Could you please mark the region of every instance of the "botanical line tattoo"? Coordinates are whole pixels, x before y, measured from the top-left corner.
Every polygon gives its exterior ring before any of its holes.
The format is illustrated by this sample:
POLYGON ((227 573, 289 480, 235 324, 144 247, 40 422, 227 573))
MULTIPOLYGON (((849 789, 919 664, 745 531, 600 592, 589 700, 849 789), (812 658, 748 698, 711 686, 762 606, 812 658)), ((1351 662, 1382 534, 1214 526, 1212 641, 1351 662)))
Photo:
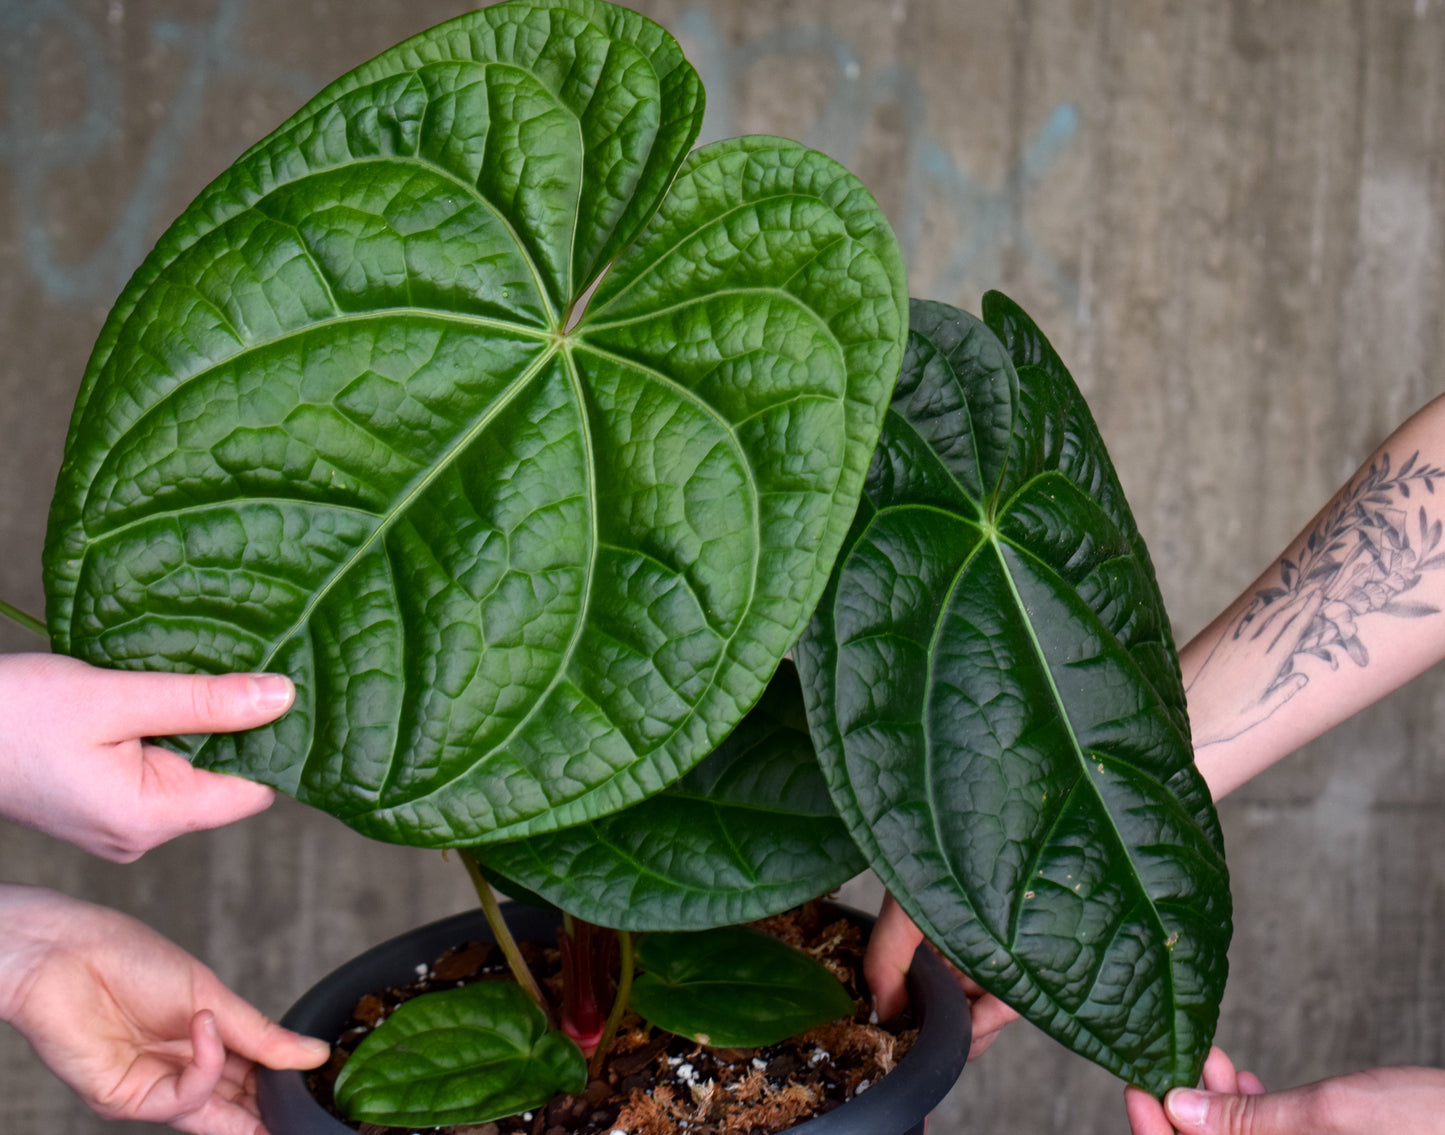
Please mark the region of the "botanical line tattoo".
POLYGON ((1440 613, 1435 606, 1400 598, 1418 584, 1425 573, 1445 566, 1445 552, 1440 552, 1442 521, 1430 519, 1423 504, 1413 508, 1415 489, 1433 496, 1436 480, 1445 479, 1445 469, 1419 462, 1418 450, 1396 470, 1386 452, 1343 490, 1309 533, 1297 557, 1281 559, 1279 585, 1260 589, 1226 630, 1190 686, 1193 693, 1212 670, 1234 683, 1240 673, 1247 674, 1246 701, 1215 736, 1195 736, 1195 748, 1229 739, 1262 722, 1308 682, 1296 668, 1297 660, 1309 655, 1338 668, 1342 654, 1359 667, 1369 666, 1370 655, 1357 630, 1358 620, 1373 613, 1413 619, 1440 613))

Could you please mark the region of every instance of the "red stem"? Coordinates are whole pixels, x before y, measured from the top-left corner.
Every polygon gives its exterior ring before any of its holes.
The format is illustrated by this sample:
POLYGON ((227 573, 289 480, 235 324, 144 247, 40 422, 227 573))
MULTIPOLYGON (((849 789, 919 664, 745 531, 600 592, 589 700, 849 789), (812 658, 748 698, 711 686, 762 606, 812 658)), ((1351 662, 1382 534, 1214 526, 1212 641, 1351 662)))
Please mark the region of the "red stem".
POLYGON ((594 1054, 607 1027, 608 959, 611 942, 606 930, 567 915, 559 937, 563 982, 563 1002, 560 1026, 562 1031, 573 1039, 589 1059, 594 1054))

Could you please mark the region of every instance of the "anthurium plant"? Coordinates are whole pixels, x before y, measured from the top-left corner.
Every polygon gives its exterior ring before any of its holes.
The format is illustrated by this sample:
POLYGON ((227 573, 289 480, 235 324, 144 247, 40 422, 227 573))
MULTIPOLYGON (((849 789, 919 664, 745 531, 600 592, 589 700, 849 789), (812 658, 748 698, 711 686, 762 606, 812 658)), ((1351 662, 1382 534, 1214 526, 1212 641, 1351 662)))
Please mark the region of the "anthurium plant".
POLYGON ((827 891, 871 865, 943 953, 1070 1047, 1156 1093, 1197 1077, 1217 1019, 1229 932, 1229 895, 1218 824, 1192 757, 1178 665, 1149 559, 1084 400, 1041 332, 1006 298, 988 295, 981 320, 938 303, 909 303, 897 241, 867 188, 833 160, 784 138, 746 137, 694 148, 705 101, 698 77, 664 29, 604 0, 516 0, 469 13, 405 42, 333 83, 214 181, 167 231, 118 300, 98 339, 74 412, 44 556, 52 647, 107 667, 283 670, 297 682, 296 709, 274 725, 242 735, 171 739, 198 765, 265 781, 384 841, 464 851, 474 873, 566 911, 574 990, 559 1020, 516 987, 426 995, 407 1005, 356 1050, 335 1089, 353 1119, 407 1125, 485 1122, 581 1087, 585 1056, 627 1004, 660 1027, 722 1045, 758 1045, 850 1010, 839 984, 803 957, 740 926, 827 891))

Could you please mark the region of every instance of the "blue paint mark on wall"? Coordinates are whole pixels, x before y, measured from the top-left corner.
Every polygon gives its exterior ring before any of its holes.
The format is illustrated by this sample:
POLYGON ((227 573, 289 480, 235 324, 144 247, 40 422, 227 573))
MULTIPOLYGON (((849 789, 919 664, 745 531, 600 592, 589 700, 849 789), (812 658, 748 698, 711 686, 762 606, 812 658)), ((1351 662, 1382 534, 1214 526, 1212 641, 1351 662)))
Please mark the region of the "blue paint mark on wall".
MULTIPOLYGON (((0 0, 0 81, 4 82, 6 117, 0 124, 0 162, 11 177, 16 211, 14 226, 32 277, 54 300, 77 305, 107 301, 117 293, 166 219, 155 212, 186 151, 209 90, 219 76, 284 89, 300 103, 328 79, 300 74, 244 53, 239 35, 249 0, 216 0, 191 22, 151 16, 147 28, 148 42, 171 49, 184 61, 181 74, 131 185, 117 189, 124 195, 107 236, 81 262, 67 262, 54 247, 49 186, 68 176, 84 176, 85 165, 121 141, 126 90, 100 30, 69 0, 0 0), (83 112, 67 125, 45 129, 38 101, 45 36, 60 37, 84 77, 83 112)), ((1002 280, 1007 254, 1072 308, 1077 303, 1078 283, 1026 230, 1020 203, 1051 174, 1079 132, 1078 112, 1068 103, 1057 106, 1025 146, 1014 169, 997 185, 984 185, 932 136, 923 88, 911 70, 898 62, 865 71, 854 44, 835 30, 817 26, 780 29, 741 44, 729 44, 711 11, 696 6, 683 14, 675 29, 707 86, 709 99, 703 141, 738 134, 738 106, 750 69, 761 62, 779 66, 801 58, 832 60, 832 77, 816 117, 800 139, 856 168, 866 143, 866 132, 881 108, 895 107, 890 121, 901 122, 902 183, 892 218, 911 265, 928 238, 925 218, 942 210, 957 238, 940 266, 933 256, 928 279, 914 272, 913 294, 959 299, 967 286, 990 286, 1002 280)), ((110 0, 109 20, 144 18, 144 5, 110 0)))
MULTIPOLYGON (((217 0, 207 18, 190 24, 159 17, 149 19, 149 42, 177 49, 186 63, 156 131, 106 238, 82 262, 69 263, 58 253, 50 234, 53 221, 50 188, 56 180, 76 175, 105 149, 121 144, 125 91, 115 63, 107 56, 101 31, 68 0, 0 0, 0 54, 8 115, 0 127, 0 159, 12 179, 18 215, 15 224, 31 274, 53 299, 77 305, 112 299, 147 252, 164 218, 154 215, 165 189, 182 159, 210 87, 217 77, 239 75, 251 81, 279 82, 298 91, 298 103, 317 89, 319 83, 248 58, 235 41, 247 0, 217 0), (46 36, 56 36, 75 57, 76 71, 85 82, 84 108, 76 122, 46 129, 38 102, 46 36)), ((134 17, 119 0, 111 0, 107 17, 112 21, 134 17)))
POLYGON ((709 91, 703 141, 739 134, 736 105, 750 68, 768 58, 783 66, 789 57, 831 57, 834 76, 817 119, 799 139, 856 169, 866 130, 882 107, 896 104, 906 133, 901 215, 891 217, 913 272, 912 294, 957 299, 969 283, 994 286, 1004 277, 1003 256, 1009 250, 1071 308, 1077 305, 1079 283, 1029 234, 1022 223, 1020 202, 1048 177, 1079 131, 1079 116, 1072 104, 1059 104, 1025 147, 1016 166, 996 188, 982 184, 959 165, 957 157, 930 135, 925 94, 914 72, 898 62, 865 73, 852 41, 824 26, 783 29, 735 46, 727 44, 710 12, 696 7, 685 13, 675 30, 709 91), (942 201, 960 238, 944 263, 927 278, 920 278, 914 265, 925 240, 925 216, 942 201))

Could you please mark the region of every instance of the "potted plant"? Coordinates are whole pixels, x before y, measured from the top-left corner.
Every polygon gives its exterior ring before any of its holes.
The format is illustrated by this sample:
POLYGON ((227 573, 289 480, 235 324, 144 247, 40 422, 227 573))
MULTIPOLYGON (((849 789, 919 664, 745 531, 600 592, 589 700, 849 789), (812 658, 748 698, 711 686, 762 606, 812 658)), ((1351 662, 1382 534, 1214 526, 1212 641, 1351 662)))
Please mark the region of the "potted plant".
MULTIPOLYGON (((1229 898, 1218 824, 1193 762, 1174 648, 1150 563, 1085 402, 1043 335, 1015 304, 991 293, 979 320, 939 303, 909 303, 897 241, 867 188, 831 159, 785 139, 748 137, 693 149, 704 106, 699 79, 663 28, 603 0, 515 0, 465 15, 405 42, 333 83, 212 183, 167 231, 120 297, 98 339, 73 415, 45 551, 47 626, 55 649, 112 667, 285 670, 297 681, 297 707, 279 723, 244 735, 173 739, 200 766, 253 777, 331 812, 368 836, 419 846, 463 848, 479 874, 540 896, 578 920, 630 932, 700 931, 763 917, 871 865, 942 953, 1073 1049, 1156 1093, 1196 1078, 1216 1023, 1229 935, 1229 898)), ((564 1012, 564 1032, 597 1040, 564 1012)))
MULTIPOLYGON (((787 1129, 817 1135, 890 1132, 922 1135, 925 1117, 952 1087, 966 1058, 970 1040, 966 998, 940 958, 928 950, 920 950, 909 979, 910 994, 923 1011, 916 1039, 893 1070, 841 1107, 787 1129)), ((492 931, 481 911, 469 911, 418 928, 367 951, 318 982, 289 1010, 284 1023, 309 1035, 338 1036, 351 1022, 359 998, 413 981, 419 958, 435 959, 456 943, 489 939, 492 931)), ((347 1135, 349 1128, 318 1102, 304 1073, 263 1070, 259 1071, 258 1096, 267 1130, 288 1135, 347 1135)), ((558 929, 558 913, 512 903, 506 908, 508 928, 522 941, 552 941, 558 929)))

